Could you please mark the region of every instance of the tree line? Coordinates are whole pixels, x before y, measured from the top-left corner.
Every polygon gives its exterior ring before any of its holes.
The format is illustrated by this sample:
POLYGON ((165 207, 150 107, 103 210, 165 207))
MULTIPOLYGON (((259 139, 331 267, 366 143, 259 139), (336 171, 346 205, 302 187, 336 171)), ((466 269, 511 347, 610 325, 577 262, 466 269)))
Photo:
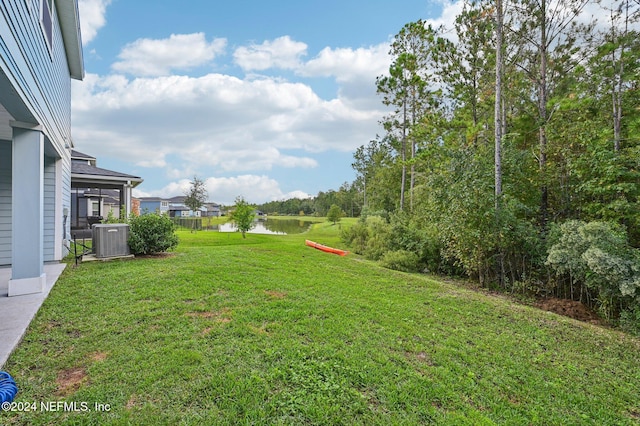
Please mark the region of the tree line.
POLYGON ((287 215, 326 216, 333 205, 338 206, 348 217, 356 217, 360 216, 363 205, 360 193, 357 189, 355 185, 345 182, 336 190, 320 191, 315 197, 305 198, 294 198, 283 200, 273 201, 257 205, 258 209, 270 215, 287 215))
POLYGON ((352 165, 358 176, 348 187, 361 211, 361 222, 345 234, 345 240, 364 254, 391 264, 471 277, 485 286, 582 300, 608 317, 640 325, 640 137, 640 38, 638 32, 640 5, 637 1, 623 0, 599 8, 600 22, 584 18, 587 7, 597 4, 583 0, 498 0, 491 2, 467 2, 451 28, 435 28, 420 20, 405 25, 394 38, 390 50, 393 61, 387 74, 376 79, 377 90, 390 112, 381 122, 384 132, 356 150, 352 165))

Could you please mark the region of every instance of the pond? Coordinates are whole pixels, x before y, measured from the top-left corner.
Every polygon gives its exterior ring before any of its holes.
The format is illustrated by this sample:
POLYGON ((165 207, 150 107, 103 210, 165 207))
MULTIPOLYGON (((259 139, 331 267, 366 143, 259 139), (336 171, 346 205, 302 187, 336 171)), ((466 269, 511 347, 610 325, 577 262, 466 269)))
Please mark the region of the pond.
MULTIPOLYGON (((247 233, 262 234, 277 234, 282 235, 303 233, 309 229, 311 225, 311 222, 294 219, 268 219, 266 220, 259 220, 254 222, 254 227, 247 233)), ((237 227, 232 223, 226 223, 218 226, 218 232, 237 232, 237 227)))

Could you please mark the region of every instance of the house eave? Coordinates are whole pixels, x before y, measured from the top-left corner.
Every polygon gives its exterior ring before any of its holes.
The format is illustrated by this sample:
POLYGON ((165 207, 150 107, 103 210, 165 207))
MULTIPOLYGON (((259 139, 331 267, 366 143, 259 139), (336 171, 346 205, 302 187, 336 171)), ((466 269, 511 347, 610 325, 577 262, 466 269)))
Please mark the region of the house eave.
POLYGON ((82 80, 85 75, 79 15, 78 4, 78 0, 56 0, 57 10, 69 68, 70 77, 77 80, 82 80))
POLYGON ((80 185, 98 185, 108 183, 118 183, 123 185, 127 184, 134 188, 144 181, 143 179, 134 177, 123 177, 111 176, 91 175, 85 174, 71 173, 72 186, 77 187, 80 185))

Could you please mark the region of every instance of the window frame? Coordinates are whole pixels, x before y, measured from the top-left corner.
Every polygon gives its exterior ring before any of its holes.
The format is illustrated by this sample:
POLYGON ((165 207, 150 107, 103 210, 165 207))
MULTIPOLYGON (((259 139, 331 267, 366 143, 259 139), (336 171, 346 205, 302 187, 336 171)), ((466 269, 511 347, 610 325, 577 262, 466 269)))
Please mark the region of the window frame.
POLYGON ((55 5, 54 0, 40 0, 39 20, 43 35, 50 54, 52 54, 53 48, 53 33, 54 19, 53 10, 55 5))

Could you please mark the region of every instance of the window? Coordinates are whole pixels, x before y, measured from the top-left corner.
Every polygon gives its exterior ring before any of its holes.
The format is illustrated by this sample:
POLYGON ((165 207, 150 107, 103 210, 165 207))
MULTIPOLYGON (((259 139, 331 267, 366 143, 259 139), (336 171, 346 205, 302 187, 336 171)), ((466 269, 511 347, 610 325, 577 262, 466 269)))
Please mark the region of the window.
POLYGON ((52 49, 53 37, 53 0, 41 0, 41 25, 44 33, 45 39, 47 43, 50 51, 52 49))

